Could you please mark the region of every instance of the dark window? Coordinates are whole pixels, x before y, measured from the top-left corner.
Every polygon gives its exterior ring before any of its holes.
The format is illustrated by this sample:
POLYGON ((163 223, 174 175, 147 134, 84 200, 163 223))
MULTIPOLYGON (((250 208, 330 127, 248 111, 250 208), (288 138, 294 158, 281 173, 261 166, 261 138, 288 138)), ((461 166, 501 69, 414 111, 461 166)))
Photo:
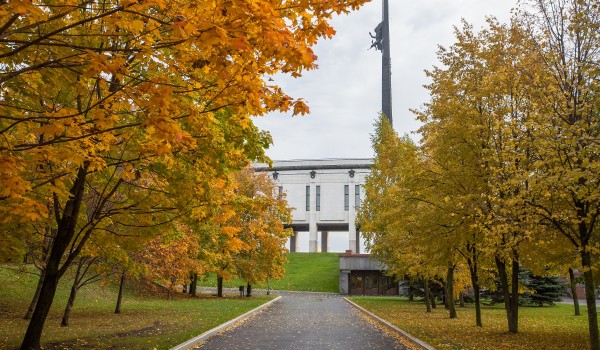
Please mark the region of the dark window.
POLYGON ((344 188, 344 206, 345 210, 349 210, 349 185, 345 185, 344 188))
POLYGON ((317 185, 316 188, 316 211, 320 211, 320 203, 321 195, 320 186, 317 185))
POLYGON ((306 186, 306 211, 310 211, 310 186, 306 186))
POLYGON ((355 185, 355 207, 358 208, 360 207, 360 185, 355 185))

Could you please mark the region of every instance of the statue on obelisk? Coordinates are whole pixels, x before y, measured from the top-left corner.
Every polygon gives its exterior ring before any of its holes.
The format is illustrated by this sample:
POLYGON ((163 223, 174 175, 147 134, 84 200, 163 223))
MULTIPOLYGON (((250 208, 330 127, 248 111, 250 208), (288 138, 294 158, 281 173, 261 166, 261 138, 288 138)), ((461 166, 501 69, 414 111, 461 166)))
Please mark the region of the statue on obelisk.
POLYGON ((383 0, 383 21, 376 26, 375 31, 375 35, 369 33, 372 39, 372 43, 371 48, 375 47, 376 50, 382 51, 382 112, 388 119, 391 124, 393 120, 392 115, 391 81, 391 67, 390 44, 389 19, 389 15, 388 0, 383 0))

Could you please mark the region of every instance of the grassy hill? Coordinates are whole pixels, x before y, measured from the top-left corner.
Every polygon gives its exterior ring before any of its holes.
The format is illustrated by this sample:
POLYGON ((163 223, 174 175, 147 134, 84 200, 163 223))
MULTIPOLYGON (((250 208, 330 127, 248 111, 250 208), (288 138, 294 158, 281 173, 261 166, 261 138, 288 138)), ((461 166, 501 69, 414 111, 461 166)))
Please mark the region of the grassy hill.
POLYGON ((286 274, 284 278, 271 282, 272 289, 286 290, 332 292, 336 293, 339 292, 339 253, 290 253, 288 257, 288 263, 286 266, 286 274))
MULTIPOLYGON (((271 280, 271 288, 277 290, 306 291, 339 293, 339 253, 289 253, 286 267, 286 274, 282 279, 276 280, 271 280)), ((199 281, 199 285, 212 287, 216 286, 216 277, 212 276, 208 276, 204 281, 199 281)), ((240 285, 245 285, 244 281, 238 279, 223 283, 225 287, 236 288, 240 285)), ((265 288, 268 286, 264 283, 254 287, 265 288)))

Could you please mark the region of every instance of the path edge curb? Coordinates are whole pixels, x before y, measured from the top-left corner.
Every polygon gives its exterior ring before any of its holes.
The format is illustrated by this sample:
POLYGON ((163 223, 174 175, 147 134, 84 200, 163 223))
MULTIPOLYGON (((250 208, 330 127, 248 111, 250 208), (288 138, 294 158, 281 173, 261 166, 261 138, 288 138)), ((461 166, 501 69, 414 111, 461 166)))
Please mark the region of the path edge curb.
POLYGON ((371 318, 377 321, 388 328, 400 334, 412 343, 422 349, 429 350, 436 350, 436 349, 423 341, 415 337, 403 330, 394 325, 371 312, 362 307, 350 300, 346 297, 342 298, 351 305, 371 318))
POLYGON ((214 335, 228 328, 233 326, 237 323, 245 319, 250 317, 266 308, 270 306, 274 303, 282 298, 282 296, 279 296, 274 299, 267 302, 237 317, 220 325, 205 332, 197 336, 171 348, 168 350, 185 350, 199 343, 204 341, 214 335))

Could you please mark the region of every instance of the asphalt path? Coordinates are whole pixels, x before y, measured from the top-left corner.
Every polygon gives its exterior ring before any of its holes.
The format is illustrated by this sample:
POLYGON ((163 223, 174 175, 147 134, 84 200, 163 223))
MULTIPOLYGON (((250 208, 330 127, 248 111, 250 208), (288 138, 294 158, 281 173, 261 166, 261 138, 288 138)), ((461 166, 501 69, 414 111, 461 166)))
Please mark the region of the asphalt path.
POLYGON ((302 349, 352 350, 367 349, 406 349, 396 338, 368 321, 364 317, 337 294, 315 293, 301 293, 287 292, 282 294, 282 298, 264 311, 245 321, 240 325, 210 338, 204 344, 194 349, 259 349, 263 350, 302 349))

